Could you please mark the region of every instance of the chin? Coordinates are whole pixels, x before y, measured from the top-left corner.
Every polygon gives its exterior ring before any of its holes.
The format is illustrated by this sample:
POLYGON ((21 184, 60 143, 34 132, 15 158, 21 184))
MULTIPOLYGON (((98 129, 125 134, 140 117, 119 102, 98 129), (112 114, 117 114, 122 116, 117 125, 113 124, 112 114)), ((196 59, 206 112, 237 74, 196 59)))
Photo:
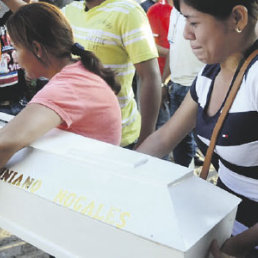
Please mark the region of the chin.
POLYGON ((213 60, 205 59, 198 59, 205 64, 215 64, 215 62, 211 61, 213 60))
POLYGON ((216 64, 217 62, 217 60, 215 60, 212 58, 210 58, 206 56, 195 56, 199 59, 198 60, 205 64, 216 64))
POLYGON ((198 60, 205 64, 209 64, 209 61, 207 60, 208 59, 202 56, 196 56, 198 60))

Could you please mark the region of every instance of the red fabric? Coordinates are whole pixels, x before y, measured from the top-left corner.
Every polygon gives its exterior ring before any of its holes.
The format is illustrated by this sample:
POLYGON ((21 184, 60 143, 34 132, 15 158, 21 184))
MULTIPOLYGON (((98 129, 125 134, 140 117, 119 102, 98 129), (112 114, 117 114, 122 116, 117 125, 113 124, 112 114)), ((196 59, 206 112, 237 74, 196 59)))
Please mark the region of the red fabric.
MULTIPOLYGON (((167 39, 168 32, 169 28, 170 14, 173 7, 167 3, 162 3, 165 1, 161 1, 151 6, 148 11, 147 14, 150 24, 152 31, 153 32, 156 44, 166 48, 169 48, 169 43, 167 39), (156 33, 159 36, 155 36, 156 33)), ((165 59, 164 57, 159 57, 158 59, 161 73, 162 75, 165 64, 165 59)))

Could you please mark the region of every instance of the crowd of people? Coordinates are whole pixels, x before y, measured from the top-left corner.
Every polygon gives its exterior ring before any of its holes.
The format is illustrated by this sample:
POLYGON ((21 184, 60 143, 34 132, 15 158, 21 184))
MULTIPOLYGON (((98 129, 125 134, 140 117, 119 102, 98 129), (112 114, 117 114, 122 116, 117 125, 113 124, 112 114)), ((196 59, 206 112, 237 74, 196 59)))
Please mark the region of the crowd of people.
POLYGON ((233 85, 245 60, 253 53, 252 59, 248 65, 240 82, 240 87, 219 133, 211 162, 218 172, 218 186, 241 198, 232 235, 219 249, 215 239, 211 244, 211 253, 215 258, 219 258, 226 254, 236 257, 257 258, 258 254, 258 53, 257 29, 258 0, 184 0, 164 1, 144 1, 141 7, 135 0, 96 0, 56 2, 51 0, 43 1, 1 0, 0 5, 1 58, 0 63, 0 111, 14 115, 13 120, 0 130, 0 167, 3 167, 13 154, 55 127, 133 150, 162 158, 172 151, 175 162, 188 167, 193 158, 197 147, 205 154, 211 140, 212 134, 233 85), (46 83, 29 101, 26 94, 26 85, 32 80, 38 80, 42 77, 46 83), (136 73, 138 80, 139 96, 135 98, 132 83, 136 73), (166 20, 162 15, 164 11, 167 15, 166 20), (161 23, 162 16, 166 24, 161 23))

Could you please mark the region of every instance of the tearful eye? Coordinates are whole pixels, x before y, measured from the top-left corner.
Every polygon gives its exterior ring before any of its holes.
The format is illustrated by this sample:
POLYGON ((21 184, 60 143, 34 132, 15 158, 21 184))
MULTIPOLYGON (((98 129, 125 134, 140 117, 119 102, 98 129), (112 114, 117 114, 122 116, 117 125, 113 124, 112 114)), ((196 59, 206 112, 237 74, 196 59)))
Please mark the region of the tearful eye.
POLYGON ((192 22, 189 24, 193 27, 196 27, 197 25, 197 23, 193 22, 192 22))

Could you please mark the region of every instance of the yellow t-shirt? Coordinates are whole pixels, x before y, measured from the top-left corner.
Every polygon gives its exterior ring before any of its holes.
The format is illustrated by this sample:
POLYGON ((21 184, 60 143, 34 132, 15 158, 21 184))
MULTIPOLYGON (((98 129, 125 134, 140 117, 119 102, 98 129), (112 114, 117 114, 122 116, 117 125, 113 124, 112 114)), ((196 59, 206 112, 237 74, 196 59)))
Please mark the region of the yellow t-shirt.
POLYGON ((65 15, 71 24, 74 34, 75 42, 79 43, 89 50, 95 53, 97 57, 101 60, 105 67, 109 67, 115 71, 117 78, 121 85, 121 89, 118 98, 122 114, 122 139, 121 146, 125 146, 134 142, 139 136, 141 124, 140 116, 134 96, 132 86, 132 82, 135 72, 134 64, 139 63, 157 57, 158 55, 157 51, 150 27, 145 13, 138 3, 133 0, 106 0, 101 4, 85 12, 85 5, 83 1, 77 2, 75 1, 62 9, 65 15))

